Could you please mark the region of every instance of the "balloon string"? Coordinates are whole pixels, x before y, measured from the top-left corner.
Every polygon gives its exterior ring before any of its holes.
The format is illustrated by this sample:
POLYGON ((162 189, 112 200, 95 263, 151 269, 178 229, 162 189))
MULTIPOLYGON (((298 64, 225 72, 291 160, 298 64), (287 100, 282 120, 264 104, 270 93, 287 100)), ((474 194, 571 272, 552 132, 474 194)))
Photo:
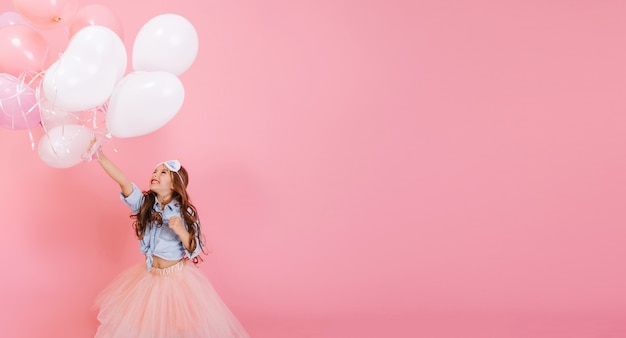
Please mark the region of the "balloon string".
MULTIPOLYGON (((35 91, 33 91, 33 95, 35 95, 35 104, 31 105, 25 112, 22 116, 26 125, 28 129, 29 136, 31 140, 31 146, 34 151, 34 143, 31 128, 25 116, 34 112, 37 107, 39 115, 39 121, 41 121, 41 111, 39 108, 39 99, 36 95, 35 91)), ((27 84, 25 80, 27 75, 24 73, 21 74, 18 82, 20 93, 27 89, 25 88, 30 88, 33 84, 38 78, 43 77, 44 71, 33 74, 31 78, 27 84)), ((18 97, 20 108, 22 108, 20 97, 18 97)), ((21 110, 24 112, 24 109, 21 110)))
MULTIPOLYGON (((38 102, 27 108, 25 102, 23 102, 25 91, 42 73, 37 73, 26 85, 26 78, 27 74, 23 71, 17 79, 15 86, 15 94, 2 98, 5 100, 15 100, 18 109, 11 111, 11 129, 15 129, 17 124, 16 114, 19 114, 27 130, 31 145, 31 149, 35 150, 35 143, 32 130, 28 120, 28 115, 35 113, 34 110, 38 107, 38 102)), ((2 103, 2 99, 0 99, 0 108, 4 113, 8 113, 5 108, 6 108, 2 103)), ((39 101, 37 95, 35 98, 37 102, 39 101)))
MULTIPOLYGON (((67 143, 65 142, 61 142, 56 144, 57 146, 54 145, 53 142, 50 142, 52 151, 55 155, 60 156, 58 153, 62 151, 68 154, 71 152, 68 148, 67 143)), ((80 129, 76 129, 73 134, 69 135, 66 135, 66 126, 62 124, 61 129, 61 136, 64 141, 67 140, 71 140, 76 138, 80 132, 81 128, 82 129, 86 127, 82 125, 80 129)), ((50 137, 47 133, 46 135, 49 139, 50 141, 50 137)))
POLYGON ((48 59, 48 55, 50 52, 50 48, 48 47, 46 47, 45 51, 41 60, 40 66, 41 67, 39 68, 43 70, 39 73, 42 73, 45 68, 44 67, 45 63, 46 65, 46 60, 48 59))
MULTIPOLYGON (((83 162, 88 163, 93 159, 98 157, 99 150, 101 149, 106 142, 111 142, 112 138, 111 134, 107 132, 102 132, 94 131, 94 142, 89 149, 86 150, 81 156, 83 162)), ((114 146, 114 151, 117 152, 117 150, 114 146)))
POLYGON ((43 116, 42 112, 44 111, 44 107, 42 105, 43 99, 42 90, 41 86, 42 88, 43 79, 35 88, 35 92, 36 100, 38 104, 40 111, 41 116, 42 114, 42 119, 40 123, 41 126, 45 135, 47 136, 48 135, 48 131, 45 122, 44 124, 43 116))
MULTIPOLYGON (((71 39, 71 33, 69 29, 66 25, 62 24, 61 25, 61 26, 66 33, 69 39, 70 37, 71 39)), ((63 19, 60 18, 59 17, 57 22, 59 22, 63 19)))

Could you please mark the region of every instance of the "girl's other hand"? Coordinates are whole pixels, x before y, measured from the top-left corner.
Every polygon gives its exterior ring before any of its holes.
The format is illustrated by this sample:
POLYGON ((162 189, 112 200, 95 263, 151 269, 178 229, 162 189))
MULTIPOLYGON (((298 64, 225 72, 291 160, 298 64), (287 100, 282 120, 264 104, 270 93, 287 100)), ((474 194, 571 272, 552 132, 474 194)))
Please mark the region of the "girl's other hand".
POLYGON ((171 216, 168 223, 169 228, 173 230, 176 234, 179 234, 181 230, 184 230, 181 218, 177 216, 171 216))

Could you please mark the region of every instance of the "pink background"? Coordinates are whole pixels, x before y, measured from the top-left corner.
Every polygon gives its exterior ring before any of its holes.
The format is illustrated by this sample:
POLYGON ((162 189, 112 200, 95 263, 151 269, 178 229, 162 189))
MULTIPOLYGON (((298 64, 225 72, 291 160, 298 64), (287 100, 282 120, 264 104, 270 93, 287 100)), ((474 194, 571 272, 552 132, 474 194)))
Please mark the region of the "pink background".
MULTIPOLYGON (((619 1, 491 1, 430 0, 408 1, 288 1, 112 0, 105 3, 121 19, 129 55, 139 27, 157 14, 177 13, 193 22, 201 45, 195 63, 181 78, 186 90, 184 107, 166 127, 144 137, 112 140, 104 149, 144 189, 155 162, 178 157, 191 173, 190 197, 198 208, 212 252, 200 266, 233 311, 255 337, 626 337, 626 263, 624 196, 626 192, 626 99, 626 3, 619 1)), ((0 131, 2 235, 0 239, 2 274, 0 328, 1 337, 92 337, 97 324, 92 306, 96 294, 124 268, 142 261, 126 207, 118 200, 118 187, 92 162, 64 170, 47 167, 32 149, 27 131, 0 131)), ((11 1, 1 1, 0 12, 14 10, 11 1)))

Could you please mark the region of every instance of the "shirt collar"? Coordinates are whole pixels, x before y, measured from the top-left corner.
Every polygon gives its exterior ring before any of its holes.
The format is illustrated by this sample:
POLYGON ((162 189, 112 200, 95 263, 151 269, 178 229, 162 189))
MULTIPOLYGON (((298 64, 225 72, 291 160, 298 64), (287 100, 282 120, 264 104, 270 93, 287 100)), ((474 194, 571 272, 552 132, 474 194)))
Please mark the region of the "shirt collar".
POLYGON ((171 201, 167 204, 166 204, 164 208, 162 207, 161 203, 157 200, 155 200, 155 202, 153 206, 153 210, 154 208, 157 212, 160 209, 164 211, 167 209, 171 211, 175 211, 178 207, 179 209, 179 205, 178 201, 174 200, 171 201))

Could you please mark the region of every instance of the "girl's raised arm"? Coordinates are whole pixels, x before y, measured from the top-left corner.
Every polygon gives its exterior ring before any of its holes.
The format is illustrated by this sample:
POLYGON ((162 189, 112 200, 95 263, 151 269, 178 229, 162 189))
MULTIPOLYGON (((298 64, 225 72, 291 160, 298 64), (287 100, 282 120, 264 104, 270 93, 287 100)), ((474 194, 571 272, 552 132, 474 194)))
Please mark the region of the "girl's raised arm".
POLYGON ((99 150, 97 157, 98 162, 105 171, 112 179, 118 183, 124 196, 127 197, 130 195, 133 189, 131 181, 127 178, 123 172, 105 155, 99 150))

